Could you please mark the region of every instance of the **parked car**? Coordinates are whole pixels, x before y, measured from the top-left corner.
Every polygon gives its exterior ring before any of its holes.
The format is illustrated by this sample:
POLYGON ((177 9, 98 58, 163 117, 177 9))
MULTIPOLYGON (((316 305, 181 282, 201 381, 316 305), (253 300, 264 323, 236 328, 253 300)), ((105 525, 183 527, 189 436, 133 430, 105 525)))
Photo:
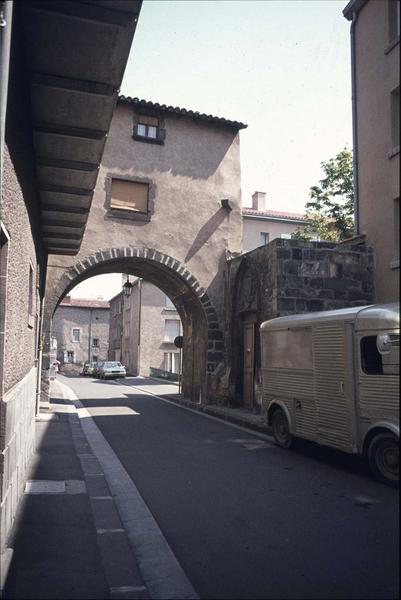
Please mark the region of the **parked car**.
POLYGON ((261 326, 263 403, 267 421, 279 446, 289 449, 293 437, 303 438, 350 453, 366 456, 372 472, 377 478, 391 485, 398 485, 399 479, 399 302, 280 317, 264 322, 261 326))
POLYGON ((93 371, 94 369, 95 363, 89 362, 84 363, 84 364, 80 373, 80 375, 86 376, 87 375, 93 375, 93 371))
POLYGON ((99 376, 101 379, 122 378, 126 377, 126 371, 125 367, 120 362, 116 361, 105 361, 102 365, 101 369, 99 371, 99 376))
POLYGON ((94 366, 92 376, 95 377, 100 377, 100 371, 102 367, 103 363, 103 361, 99 361, 94 364, 94 366))

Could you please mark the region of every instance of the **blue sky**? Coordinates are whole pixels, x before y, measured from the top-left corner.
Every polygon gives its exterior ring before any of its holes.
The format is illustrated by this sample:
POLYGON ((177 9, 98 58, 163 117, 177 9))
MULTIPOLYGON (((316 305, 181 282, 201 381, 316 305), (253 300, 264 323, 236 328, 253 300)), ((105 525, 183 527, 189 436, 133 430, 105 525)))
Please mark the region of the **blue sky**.
POLYGON ((253 190, 265 191, 272 207, 302 211, 308 196, 309 189, 320 177, 320 162, 328 159, 347 145, 352 148, 349 31, 349 22, 341 15, 346 2, 334 0, 278 0, 190 1, 144 0, 122 87, 124 94, 222 116, 247 123, 249 128, 241 132, 241 153, 243 205, 249 204, 253 190))
MULTIPOLYGON (((241 132, 242 204, 247 207, 255 190, 266 191, 269 206, 273 209, 302 212, 310 189, 321 177, 320 163, 332 157, 345 146, 352 147, 350 51, 349 44, 349 22, 341 15, 346 2, 335 0, 144 0, 121 90, 123 94, 191 109, 244 122, 249 127, 241 132)), ((87 280, 72 294, 96 298, 97 283, 87 280)), ((107 279, 111 297, 120 290, 121 279, 120 275, 107 279)))

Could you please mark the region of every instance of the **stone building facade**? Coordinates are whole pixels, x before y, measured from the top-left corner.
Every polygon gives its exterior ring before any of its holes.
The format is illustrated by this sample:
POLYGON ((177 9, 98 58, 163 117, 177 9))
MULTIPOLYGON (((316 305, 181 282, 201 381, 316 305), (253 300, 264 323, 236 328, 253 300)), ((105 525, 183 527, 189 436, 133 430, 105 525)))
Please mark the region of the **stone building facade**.
POLYGON ((52 335, 57 339, 57 358, 62 364, 67 363, 81 365, 86 362, 95 362, 107 359, 108 353, 109 327, 110 306, 108 302, 101 300, 72 298, 68 294, 59 305, 54 314, 52 326, 52 335))
POLYGON ((353 91, 353 131, 356 222, 358 233, 366 235, 367 243, 374 248, 376 258, 375 281, 377 302, 399 301, 400 235, 400 68, 400 2, 396 0, 351 0, 343 11, 346 18, 351 22, 351 60, 353 91))
POLYGON ((295 240, 275 239, 266 246, 229 260, 227 285, 231 304, 227 309, 226 336, 225 344, 228 349, 226 373, 216 385, 216 397, 221 396, 223 401, 259 412, 261 400, 261 383, 259 327, 263 321, 276 317, 290 314, 329 310, 372 303, 374 296, 374 255, 372 249, 359 240, 351 240, 347 243, 305 242, 295 240))
POLYGON ((113 360, 120 360, 126 367, 129 374, 146 376, 159 374, 166 376, 170 373, 178 374, 180 370, 180 353, 174 344, 175 337, 182 334, 181 320, 173 303, 160 289, 146 281, 135 279, 129 297, 121 293, 110 300, 110 310, 111 314, 110 323, 109 358, 113 360))
POLYGON ((301 214, 270 210, 267 204, 266 193, 256 191, 252 196, 252 207, 242 207, 243 234, 243 251, 248 252, 256 248, 267 244, 271 241, 277 238, 289 239, 294 232, 300 227, 306 223, 304 216, 301 214))
POLYGON ((206 402, 208 397, 208 374, 213 373, 223 359, 224 284, 226 257, 242 252, 242 240, 239 132, 245 125, 235 121, 128 97, 120 97, 114 113, 82 242, 78 253, 73 256, 52 255, 48 265, 45 331, 50 331, 52 314, 59 301, 80 281, 100 273, 119 272, 139 277, 155 285, 174 302, 183 325, 183 393, 196 402, 206 402))

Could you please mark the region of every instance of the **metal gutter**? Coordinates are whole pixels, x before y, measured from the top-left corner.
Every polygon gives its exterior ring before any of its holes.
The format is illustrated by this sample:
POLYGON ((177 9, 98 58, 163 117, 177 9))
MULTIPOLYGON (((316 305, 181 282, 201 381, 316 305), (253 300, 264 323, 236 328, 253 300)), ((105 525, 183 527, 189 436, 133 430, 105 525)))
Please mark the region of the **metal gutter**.
POLYGON ((242 212, 242 217, 243 219, 247 218, 259 220, 276 221, 283 222, 287 222, 297 224, 304 224, 308 223, 308 220, 302 219, 295 219, 283 217, 275 216, 261 215, 257 215, 243 214, 242 212))
POLYGON ((351 46, 351 75, 352 97, 352 122, 353 144, 353 171, 354 193, 354 220, 356 233, 360 234, 359 203, 359 174, 358 169, 359 165, 358 158, 358 147, 357 124, 357 93, 355 59, 355 27, 359 13, 353 12, 350 30, 351 46))

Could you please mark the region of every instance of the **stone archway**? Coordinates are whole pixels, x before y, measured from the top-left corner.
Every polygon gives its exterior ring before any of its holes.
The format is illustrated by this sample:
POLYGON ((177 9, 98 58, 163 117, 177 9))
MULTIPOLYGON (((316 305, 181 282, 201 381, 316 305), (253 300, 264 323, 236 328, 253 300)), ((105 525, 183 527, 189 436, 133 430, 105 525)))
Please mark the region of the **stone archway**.
POLYGON ((101 250, 80 260, 63 272, 59 279, 55 280, 51 288, 47 290, 43 323, 44 344, 42 370, 42 399, 48 400, 48 378, 51 323, 53 314, 59 303, 68 292, 79 283, 96 275, 115 272, 127 273, 138 276, 154 284, 170 297, 174 303, 182 321, 184 342, 182 383, 183 396, 193 401, 203 403, 207 402, 208 391, 207 387, 208 373, 212 373, 223 358, 223 335, 216 312, 206 292, 185 265, 171 256, 146 247, 125 246, 101 250))

